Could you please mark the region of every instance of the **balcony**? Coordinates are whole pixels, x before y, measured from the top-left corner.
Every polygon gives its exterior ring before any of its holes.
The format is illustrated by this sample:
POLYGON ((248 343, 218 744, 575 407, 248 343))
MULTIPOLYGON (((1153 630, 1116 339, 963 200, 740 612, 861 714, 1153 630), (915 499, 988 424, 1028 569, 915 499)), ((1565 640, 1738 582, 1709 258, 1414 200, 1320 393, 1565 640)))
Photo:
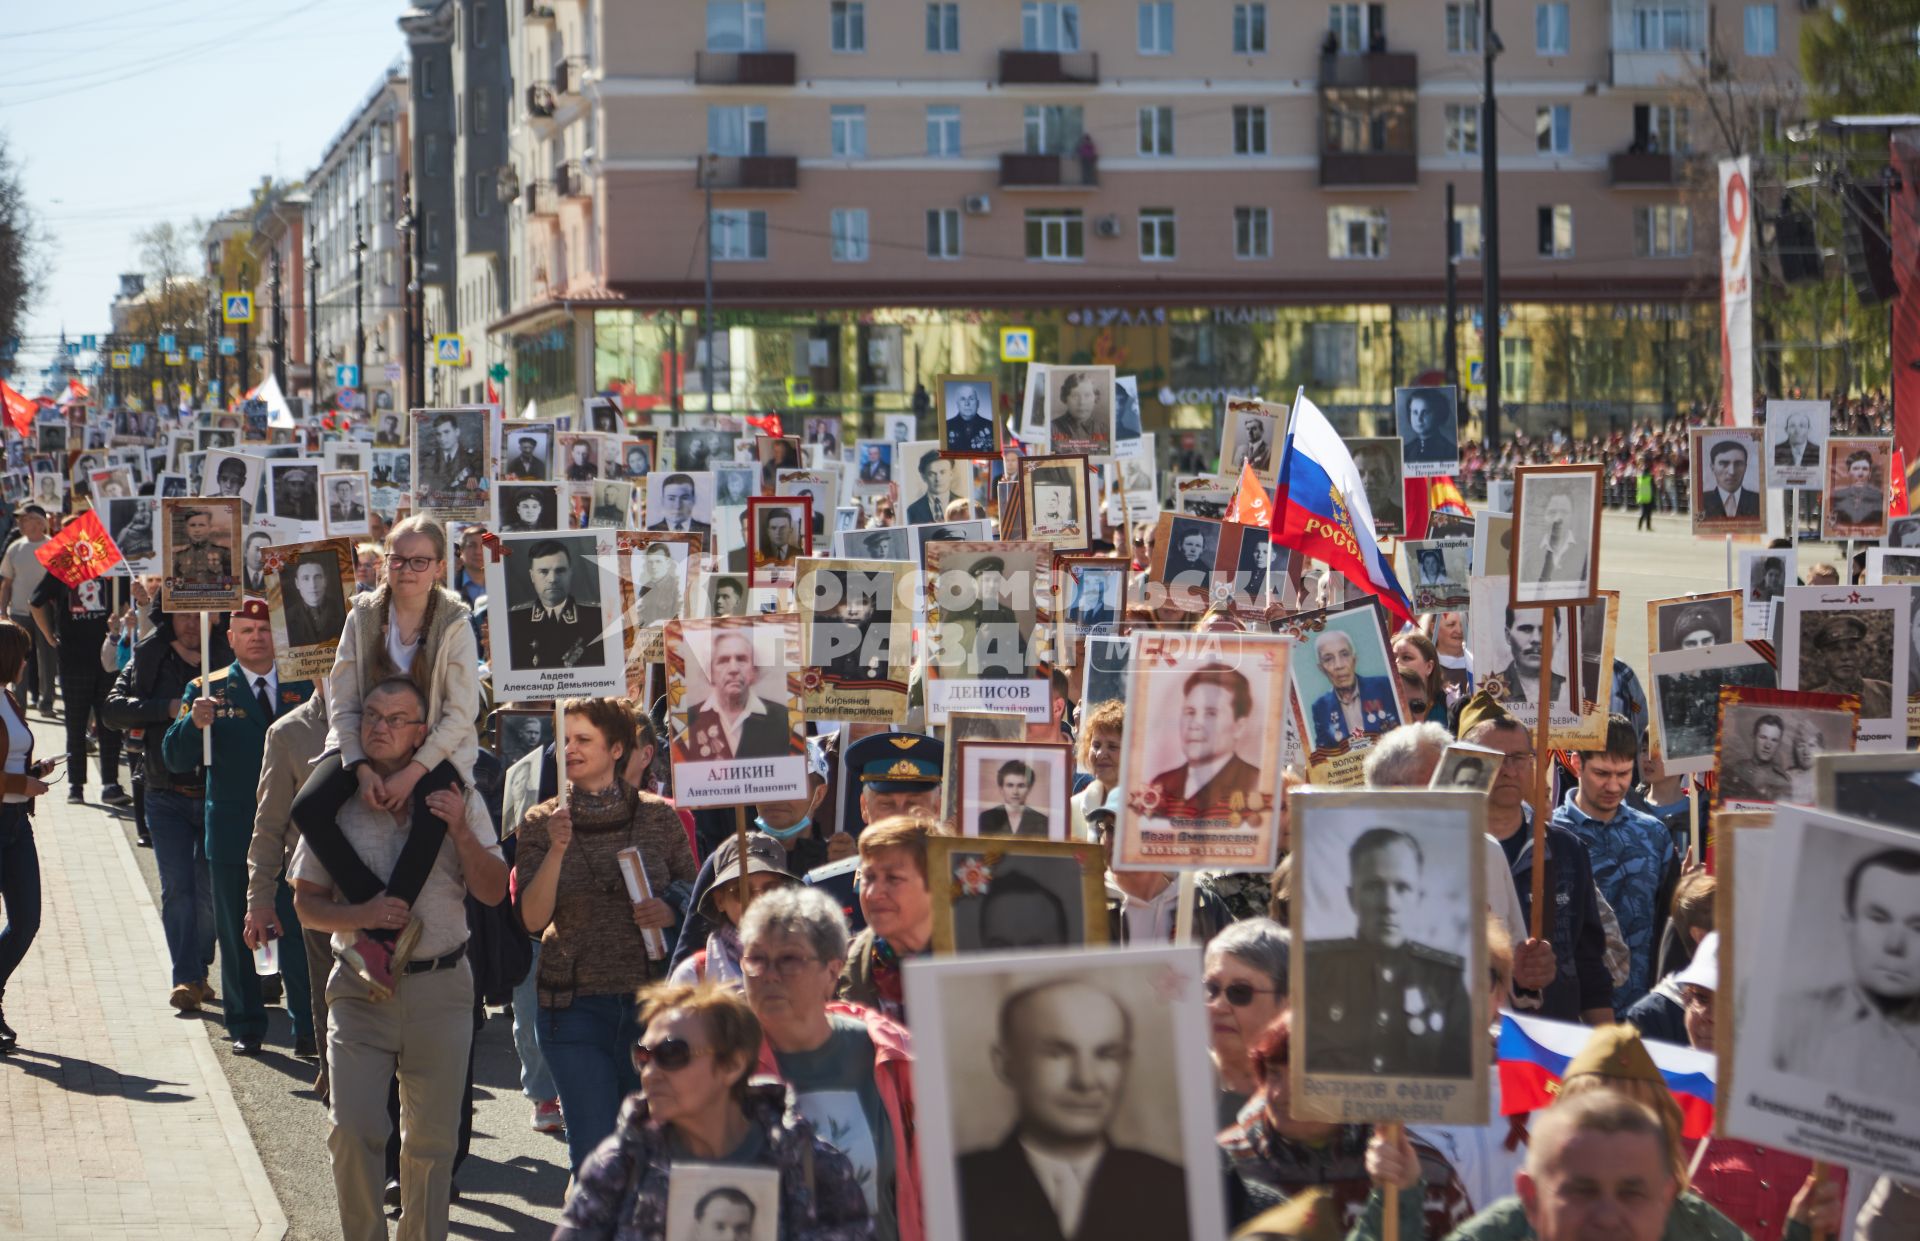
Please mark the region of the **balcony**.
POLYGON ((1009 49, 999 52, 999 85, 1094 85, 1100 81, 1097 53, 1089 52, 1058 52, 1014 50, 1009 49))
POLYGON ((589 197, 588 182, 582 164, 579 160, 567 160, 555 168, 554 181, 559 197, 576 199, 589 197))
POLYGON ((696 163, 696 185, 721 190, 756 191, 788 191, 797 189, 798 165, 796 156, 754 155, 750 156, 709 156, 696 163))
POLYGON ((1077 158, 1055 154, 1038 154, 1022 152, 1007 152, 1000 155, 999 187, 1008 190, 1031 189, 1095 189, 1098 185, 1097 161, 1090 170, 1077 158))
POLYGON ((1417 156, 1413 151, 1323 151, 1320 156, 1319 185, 1324 188, 1343 187, 1411 187, 1418 183, 1417 156))
POLYGON ((1615 88, 1639 88, 1682 85, 1692 80, 1705 64, 1703 52, 1685 49, 1650 50, 1615 48, 1610 53, 1610 84, 1615 88))
POLYGON ((1711 23, 1706 0, 1664 0, 1656 5, 1643 0, 1609 0, 1610 85, 1617 88, 1669 85, 1689 82, 1703 66, 1711 23))
POLYGON ((566 58, 555 64, 553 72, 554 93, 561 98, 572 97, 580 94, 587 67, 585 60, 578 58, 566 58))
POLYGON ((1337 88, 1400 88, 1410 90, 1417 88, 1418 57, 1410 53, 1369 52, 1352 54, 1322 54, 1320 64, 1320 85, 1322 89, 1337 88))
POLYGON ((694 81, 697 85, 765 86, 793 86, 797 81, 796 56, 791 52, 719 52, 695 51, 694 81))
POLYGON ((523 15, 525 24, 530 25, 539 23, 552 24, 555 20, 555 12, 553 6, 540 0, 524 0, 523 15))
POLYGON ((546 84, 535 83, 526 86, 526 104, 528 115, 537 118, 550 118, 555 114, 557 103, 552 88, 546 84))
POLYGON ((1629 150, 1609 155, 1609 184, 1618 187, 1644 186, 1667 187, 1676 184, 1677 160, 1672 154, 1629 150))
POLYGON ((553 184, 546 181, 535 181, 526 187, 526 199, 528 216, 533 218, 554 216, 558 214, 558 198, 553 184))

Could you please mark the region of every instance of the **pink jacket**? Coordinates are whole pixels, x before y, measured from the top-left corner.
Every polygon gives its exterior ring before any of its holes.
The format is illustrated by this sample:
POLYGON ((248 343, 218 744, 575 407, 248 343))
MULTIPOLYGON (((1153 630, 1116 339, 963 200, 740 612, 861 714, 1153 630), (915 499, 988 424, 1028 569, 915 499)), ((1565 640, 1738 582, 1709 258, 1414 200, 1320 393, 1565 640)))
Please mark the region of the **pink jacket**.
MULTIPOLYGON (((861 1019, 876 1050, 875 1082, 892 1129, 896 1175, 895 1198, 899 1241, 925 1241, 912 1080, 911 1034, 903 1025, 870 1008, 836 1001, 827 1003, 826 1012, 861 1019)), ((773 1047, 764 1039, 756 1075, 782 1080, 773 1047)))

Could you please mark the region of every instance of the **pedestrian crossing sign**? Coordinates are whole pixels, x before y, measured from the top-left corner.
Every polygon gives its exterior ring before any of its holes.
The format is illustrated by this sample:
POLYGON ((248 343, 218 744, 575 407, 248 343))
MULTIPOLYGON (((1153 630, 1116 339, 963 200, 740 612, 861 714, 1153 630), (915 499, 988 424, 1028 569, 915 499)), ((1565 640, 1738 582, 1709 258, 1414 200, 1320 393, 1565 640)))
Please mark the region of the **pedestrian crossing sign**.
POLYGON ((1011 363, 1024 363, 1033 361, 1033 337, 1031 329, 1023 327, 1002 327, 999 336, 1001 361, 1011 363))
POLYGON ((184 365, 184 355, 179 351, 168 352, 165 356, 165 362, 168 367, 178 367, 184 365))
POLYGON ((251 324, 254 318, 252 294, 244 292, 227 292, 223 294, 224 308, 224 322, 231 324, 251 324))
POLYGON ((443 366, 457 366, 462 365, 464 358, 463 338, 456 334, 441 334, 433 337, 434 356, 435 364, 443 366))
POLYGON ((132 364, 129 352, 125 351, 114 351, 111 355, 111 367, 117 370, 130 369, 132 364))
POLYGON ((1467 386, 1469 390, 1483 390, 1485 386, 1484 363, 1483 358, 1468 358, 1467 386))
POLYGON ((811 407, 814 403, 814 392, 810 378, 788 377, 785 381, 786 392, 789 406, 799 408, 811 407))

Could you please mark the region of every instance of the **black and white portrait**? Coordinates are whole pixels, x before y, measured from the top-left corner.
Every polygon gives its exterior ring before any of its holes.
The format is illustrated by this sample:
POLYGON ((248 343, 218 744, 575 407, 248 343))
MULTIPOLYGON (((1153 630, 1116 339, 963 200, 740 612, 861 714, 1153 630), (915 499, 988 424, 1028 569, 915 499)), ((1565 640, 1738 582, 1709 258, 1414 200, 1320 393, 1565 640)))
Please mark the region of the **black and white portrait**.
POLYGON ((696 533, 707 539, 711 551, 714 477, 711 472, 692 473, 680 470, 666 472, 656 471, 647 477, 646 513, 648 530, 696 533))
POLYGON ((319 482, 320 462, 308 460, 268 461, 269 515, 296 522, 318 524, 322 521, 319 482))
POLYGON ((745 464, 724 464, 713 468, 715 493, 714 504, 716 509, 744 507, 749 499, 761 493, 756 484, 757 467, 745 464))
POLYGON ((507 422, 502 424, 500 435, 500 478, 504 481, 546 482, 552 480, 551 459, 554 431, 551 422, 507 422))
POLYGON ((620 439, 616 456, 609 461, 608 476, 622 478, 632 482, 640 482, 651 472, 658 457, 657 432, 648 431, 642 434, 620 439))
POLYGON ((941 541, 932 543, 927 554, 930 597, 939 612, 939 623, 932 629, 928 666, 933 679, 1027 682, 1037 675, 1038 644, 1035 639, 1039 618, 1051 601, 1051 546, 1036 542, 941 541))
POLYGON ((907 974, 907 1002, 915 1018, 916 1090, 920 1103, 921 1164, 930 1241, 996 1241, 1010 1237, 1151 1237, 1159 1241, 1199 1241, 1225 1235, 1197 963, 1190 949, 1136 947, 1126 950, 1077 950, 1059 954, 959 955, 916 964, 907 974), (1076 1173, 1065 1177, 1042 1175, 1029 1151, 1038 1148, 1076 1173))
POLYGON ((1890 517, 1884 546, 1888 549, 1902 549, 1920 551, 1920 515, 1890 517))
POLYGON ((929 841, 928 864, 934 898, 934 949, 936 953, 1030 951, 1107 943, 1103 861, 1097 844, 999 838, 989 841, 944 837, 929 841))
POLYGON ((1360 478, 1376 536, 1404 534, 1406 526, 1401 442, 1397 437, 1351 438, 1347 442, 1360 478))
POLYGON ((699 615, 712 619, 746 616, 749 597, 749 588, 745 574, 722 573, 707 575, 701 593, 706 609, 699 615))
POLYGON ((665 1241, 776 1241, 780 1234, 780 1170, 770 1167, 755 1167, 684 1160, 675 1162, 669 1171, 664 1234, 665 1241))
POLYGON ((578 482, 589 482, 605 476, 603 461, 612 442, 611 438, 590 432, 558 432, 556 438, 557 463, 554 469, 555 481, 578 482))
POLYGON ((414 513, 430 513, 448 520, 484 521, 488 514, 492 481, 488 465, 489 449, 495 438, 492 432, 493 412, 489 406, 412 411, 411 416, 413 469, 412 500, 414 513))
POLYGON ((201 462, 202 495, 212 498, 234 498, 242 501, 244 512, 250 514, 261 491, 261 481, 264 476, 266 461, 259 456, 214 450, 205 454, 201 462))
POLYGON ((1087 638, 1081 652, 1082 710, 1086 715, 1103 702, 1124 700, 1132 646, 1132 638, 1107 635, 1092 635, 1087 638))
POLYGON ((1906 741, 1906 689, 1909 678, 1909 644, 1904 639, 1910 622, 1911 591, 1905 584, 1851 587, 1788 587, 1780 640, 1781 682, 1785 688, 1818 693, 1857 694, 1860 699, 1860 732, 1858 747, 1863 750, 1904 749, 1906 741))
POLYGON ((1796 556, 1794 548, 1742 553, 1744 571, 1742 578, 1746 585, 1746 602, 1748 606, 1769 603, 1782 597, 1787 586, 1796 584, 1795 562, 1796 556))
POLYGON ((1649 606, 1654 618, 1650 633, 1653 651, 1661 652, 1727 644, 1740 639, 1741 592, 1733 591, 1698 597, 1651 601, 1649 606))
POLYGON ((1406 477, 1450 476, 1459 473, 1459 453, 1456 415, 1457 393, 1452 387, 1411 387, 1394 389, 1396 429, 1403 445, 1403 469, 1406 477))
POLYGON ((940 381, 940 407, 944 431, 943 444, 946 451, 984 457, 991 457, 998 449, 993 381, 987 376, 943 376, 940 381))
POLYGON ((1489 793, 1505 759, 1503 752, 1465 743, 1456 743, 1447 747, 1429 782, 1429 788, 1438 791, 1456 790, 1489 793))
POLYGON ((1815 806, 1854 818, 1908 828, 1920 828, 1920 754, 1905 752, 1874 754, 1822 754, 1815 759, 1815 806))
POLYGON ((554 717, 552 712, 542 709, 502 709, 495 714, 495 744, 503 768, 511 768, 522 757, 549 744, 554 738, 554 717))
POLYGON ((908 558, 925 572, 928 567, 928 552, 930 547, 943 542, 984 541, 991 537, 989 522, 982 518, 970 521, 937 523, 906 527, 908 558))
POLYGON ((634 494, 632 485, 624 480, 611 480, 603 479, 587 485, 590 489, 590 503, 586 525, 590 528, 625 528, 629 526, 629 513, 634 494))
POLYGON ((904 561, 909 560, 909 528, 896 526, 840 531, 834 536, 834 555, 838 557, 865 560, 904 561))
POLYGON ((1048 370, 1045 392, 1049 451, 1056 453, 1109 454, 1113 451, 1114 401, 1115 370, 1109 366, 1071 367, 1054 366, 1048 370))
POLYGON ((1683 648, 1651 655, 1647 683, 1650 713, 1650 736, 1669 775, 1704 773, 1714 768, 1719 731, 1719 688, 1725 684, 1751 690, 1777 688, 1777 672, 1762 656, 1743 642, 1731 645, 1683 648))
POLYGON ((1221 530, 1220 522, 1197 517, 1162 514, 1160 530, 1156 534, 1153 556, 1157 564, 1151 567, 1148 579, 1166 586, 1170 601, 1199 611, 1210 598, 1221 530))
POLYGON ((1766 486, 1770 489, 1820 489, 1822 484, 1823 449, 1828 437, 1831 417, 1830 403, 1823 401, 1769 399, 1765 406, 1766 486))
POLYGON ((411 458, 405 450, 375 448, 370 450, 371 482, 374 487, 395 487, 407 490, 411 485, 411 458))
POLYGON ((629 567, 634 587, 634 610, 630 620, 632 626, 644 629, 656 628, 677 617, 685 615, 685 600, 692 559, 690 543, 667 538, 653 539, 636 537, 629 567))
POLYGON ((1778 803, 1812 804, 1817 790, 1815 757, 1824 753, 1850 753, 1855 747, 1856 726, 1852 712, 1804 698, 1801 692, 1724 688, 1719 696, 1721 715, 1718 743, 1719 806, 1736 809, 1762 808, 1778 803))
POLYGON ((342 636, 353 580, 353 551, 349 539, 333 539, 276 548, 270 553, 280 566, 269 575, 268 604, 275 637, 277 667, 282 678, 303 679, 325 676, 333 665, 335 651, 342 636))
POLYGON ((1228 400, 1223 422, 1221 472, 1238 478, 1243 468, 1250 466, 1257 478, 1270 487, 1277 479, 1282 450, 1278 442, 1285 429, 1287 411, 1285 407, 1255 400, 1228 400))
POLYGON ((611 531, 501 534, 502 556, 488 558, 486 570, 490 625, 494 626, 492 669, 497 698, 504 700, 557 698, 566 696, 623 693, 625 688, 624 648, 619 620, 617 558, 611 531))
POLYGON ((802 645, 807 666, 819 670, 819 677, 808 677, 805 709, 810 716, 867 722, 894 722, 905 717, 906 666, 912 656, 909 612, 900 583, 908 566, 903 562, 844 559, 809 560, 797 580, 797 596, 802 617, 802 645))
POLYGON ((128 573, 143 576, 158 573, 158 537, 156 527, 160 500, 154 497, 135 496, 122 498, 111 498, 104 501, 104 514, 108 531, 125 560, 128 573))
POLYGON ((1514 533, 1516 573, 1512 581, 1512 601, 1517 605, 1552 603, 1584 603, 1592 598, 1596 589, 1600 467, 1523 467, 1518 471, 1514 533))
POLYGON ((1173 512, 1221 521, 1224 517, 1234 494, 1234 481, 1230 476, 1215 474, 1174 477, 1175 502, 1173 512))
POLYGON ((1011 836, 1065 841, 1070 829, 1068 805, 1073 779, 1072 749, 1064 742, 1006 744, 970 741, 959 746, 957 771, 950 777, 959 780, 959 827, 964 836, 1011 836))
POLYGON ((824 470, 779 471, 776 475, 773 495, 795 497, 805 496, 810 500, 813 525, 813 536, 817 543, 825 540, 828 533, 828 522, 836 511, 839 475, 837 464, 831 472, 824 470))
POLYGON ((364 471, 322 471, 321 485, 325 506, 325 527, 328 534, 363 535, 369 532, 369 515, 370 511, 368 477, 364 471))
POLYGON ((1109 519, 1116 524, 1124 519, 1134 521, 1150 520, 1159 509, 1158 478, 1151 453, 1130 457, 1116 457, 1105 467, 1108 475, 1109 519))
POLYGON ((593 397, 586 400, 585 429, 598 434, 617 436, 625 430, 624 419, 617 399, 608 397, 593 397))
POLYGON ((1023 462, 1020 476, 1027 538, 1050 542, 1063 551, 1084 549, 1089 544, 1091 504, 1088 493, 1088 474, 1086 458, 1077 456, 1027 457, 1023 462))
POLYGON ((973 470, 971 461, 944 456, 941 445, 933 441, 915 441, 897 446, 896 460, 898 464, 896 479, 900 485, 900 499, 904 507, 906 525, 944 521, 952 501, 970 499, 973 470))
POLYGON ((551 483, 509 483, 501 483, 495 490, 494 528, 501 533, 522 533, 557 530, 559 526, 559 485, 551 483))
POLYGON ((1292 550, 1276 545, 1263 529, 1246 529, 1239 538, 1232 580, 1232 589, 1236 607, 1253 614, 1263 614, 1269 605, 1281 601, 1287 586, 1287 570, 1292 550))
POLYGON ((1063 633, 1070 640, 1089 634, 1110 632, 1116 629, 1123 613, 1129 563, 1123 558, 1107 559, 1064 559, 1058 563, 1063 633))
POLYGON ((675 429, 671 433, 674 450, 674 469, 683 472, 703 472, 711 470, 715 465, 736 461, 740 433, 700 429, 675 429))
POLYGON ((55 455, 64 457, 68 450, 68 435, 69 429, 65 423, 49 420, 43 420, 35 423, 36 439, 36 448, 39 453, 55 455))

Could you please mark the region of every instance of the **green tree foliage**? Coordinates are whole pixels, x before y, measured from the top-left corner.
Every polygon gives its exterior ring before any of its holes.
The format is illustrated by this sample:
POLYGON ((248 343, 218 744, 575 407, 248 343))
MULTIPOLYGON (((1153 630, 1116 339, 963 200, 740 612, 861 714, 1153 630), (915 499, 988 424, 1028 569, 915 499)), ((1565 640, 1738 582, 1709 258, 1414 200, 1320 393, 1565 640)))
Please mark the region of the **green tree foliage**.
POLYGON ((1915 41, 1920 30, 1920 0, 1863 0, 1808 14, 1802 28, 1800 55, 1814 117, 1920 111, 1920 48, 1915 41))

